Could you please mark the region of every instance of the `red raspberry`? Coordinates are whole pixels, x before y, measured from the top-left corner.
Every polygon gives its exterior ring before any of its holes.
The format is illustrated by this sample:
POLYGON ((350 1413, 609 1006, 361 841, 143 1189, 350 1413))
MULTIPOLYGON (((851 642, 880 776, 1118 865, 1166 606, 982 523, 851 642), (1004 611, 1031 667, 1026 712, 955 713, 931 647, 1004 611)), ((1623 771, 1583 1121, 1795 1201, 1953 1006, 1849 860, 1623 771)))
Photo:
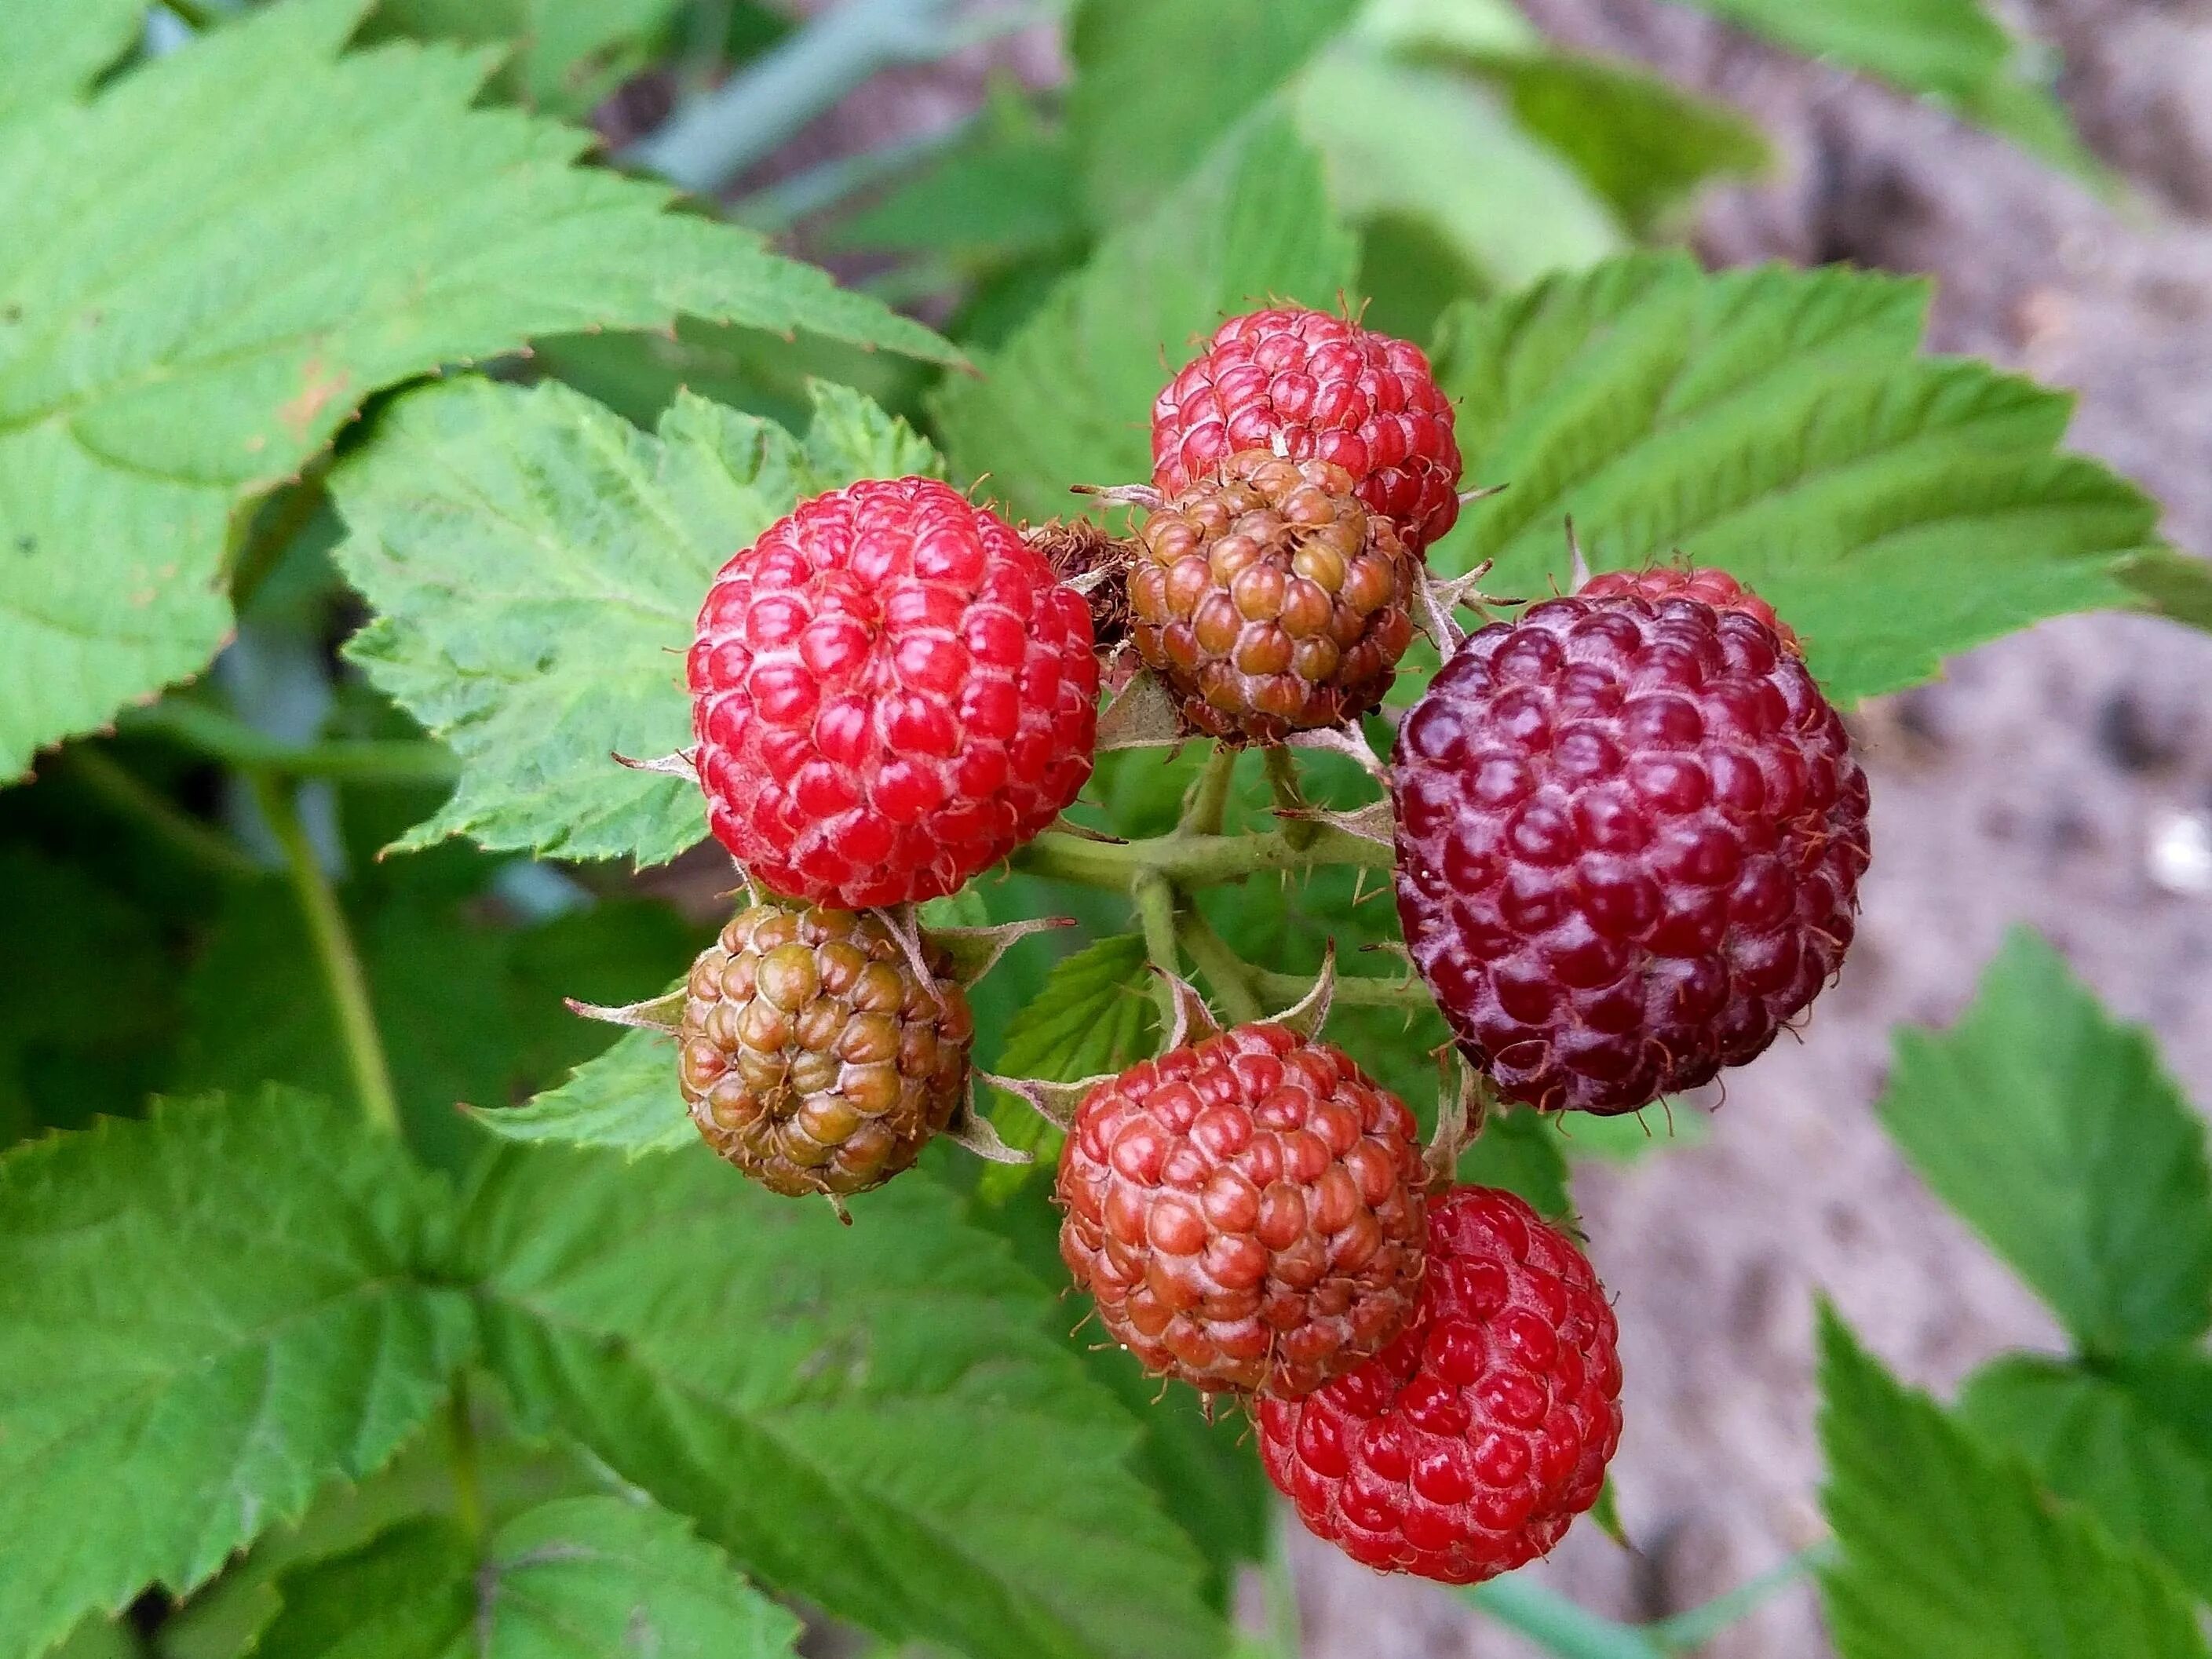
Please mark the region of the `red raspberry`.
POLYGON ((1838 970, 1852 935, 1856 884, 1869 858, 1867 785, 1840 720, 1803 665, 1754 615, 1688 599, 1581 595, 1548 601, 1469 637, 1401 727, 1393 772, 1399 909, 1411 953, 1470 1057, 1507 1096, 1542 1108, 1624 1113, 1755 1057, 1838 970))
POLYGON ((1088 610, 1007 523, 939 481, 909 477, 859 483, 804 501, 721 568, 703 605, 688 663, 702 779, 713 832, 755 878, 779 892, 853 909, 947 895, 1047 826, 1074 797, 1091 771, 1098 679, 1088 610))
POLYGON ((1577 590, 1577 597, 1591 599, 1636 595, 1655 602, 1672 596, 1698 599, 1720 611, 1738 611, 1754 617, 1773 630, 1785 648, 1802 655, 1803 647, 1796 632, 1779 618, 1771 605, 1724 570, 1672 566, 1597 574, 1577 590))
POLYGON ((1498 1188, 1460 1188, 1430 1206, 1426 1269, 1416 1321, 1376 1358, 1303 1400, 1261 1399, 1257 1408, 1262 1464, 1310 1530, 1368 1566, 1456 1584, 1475 1583, 1522 1565, 1553 1549, 1577 1516, 1595 1504, 1621 1430, 1616 1321, 1593 1270, 1579 1249, 1514 1194, 1498 1188))
POLYGON ((1349 471, 1366 507, 1395 522, 1407 547, 1416 555, 1450 530, 1457 517, 1462 460, 1454 439, 1454 407, 1436 384, 1426 357, 1416 346, 1327 313, 1288 307, 1263 310, 1231 319, 1217 331, 1204 354, 1183 368, 1156 399, 1152 417, 1153 484, 1169 495, 1177 494, 1241 449, 1275 448, 1299 460, 1317 457, 1349 471))
POLYGON ((1060 1251, 1078 1284, 1093 1296, 1104 1328, 1154 1373, 1182 1378, 1204 1391, 1305 1393, 1381 1349, 1411 1316, 1421 1267, 1425 1178, 1412 1113, 1340 1051, 1273 1024, 1254 1024, 1171 1051, 1094 1087, 1079 1105, 1059 1165, 1055 1197, 1065 1211, 1060 1251))

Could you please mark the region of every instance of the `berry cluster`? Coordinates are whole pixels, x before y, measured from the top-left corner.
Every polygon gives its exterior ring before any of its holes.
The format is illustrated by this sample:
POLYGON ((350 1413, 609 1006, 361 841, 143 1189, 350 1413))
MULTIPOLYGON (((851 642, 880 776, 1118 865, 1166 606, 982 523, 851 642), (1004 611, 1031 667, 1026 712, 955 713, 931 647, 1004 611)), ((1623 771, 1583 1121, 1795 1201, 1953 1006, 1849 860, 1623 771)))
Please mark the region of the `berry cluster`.
MULTIPOLYGON (((1128 540, 1087 523, 1024 531, 932 479, 860 483, 805 501, 727 562, 704 600, 688 664, 697 746, 688 753, 714 830, 757 890, 676 994, 611 1015, 676 1032, 680 1089, 708 1144, 773 1191, 842 1200, 905 1170, 937 1135, 1009 1156, 972 1112, 972 1024, 963 988, 991 955, 921 931, 912 905, 953 892, 1045 832, 1086 782, 1100 742, 1322 743, 1365 754, 1358 722, 1378 711, 1419 625, 1446 660, 1397 727, 1386 805, 1303 834, 1388 841, 1407 951, 1455 1035, 1471 1096, 1595 1114, 1632 1111, 1755 1057, 1839 969, 1869 854, 1866 781, 1790 628, 1727 573, 1681 567, 1609 573, 1463 638, 1450 616, 1464 584, 1433 581, 1425 558, 1460 512, 1453 410, 1418 350, 1339 316, 1274 307, 1229 321, 1160 394, 1152 414, 1153 480, 1103 492, 1146 509, 1128 540)), ((1167 959, 1155 958, 1178 1018, 1158 1056, 1075 1085, 995 1079, 1065 1121, 1056 1183, 1062 1259, 1109 1334, 1155 1373, 1245 1405, 1267 1472, 1311 1530, 1372 1566, 1469 1583, 1533 1560, 1595 1503, 1622 1426, 1614 1315, 1579 1247, 1509 1192, 1454 1185, 1456 1112, 1424 1153, 1410 1109, 1320 1036, 1329 975, 1298 1010, 1219 1030, 1167 959)), ((1228 848, 1215 816, 1163 842, 1120 848, 1112 884, 1186 903, 1146 848, 1228 848)))

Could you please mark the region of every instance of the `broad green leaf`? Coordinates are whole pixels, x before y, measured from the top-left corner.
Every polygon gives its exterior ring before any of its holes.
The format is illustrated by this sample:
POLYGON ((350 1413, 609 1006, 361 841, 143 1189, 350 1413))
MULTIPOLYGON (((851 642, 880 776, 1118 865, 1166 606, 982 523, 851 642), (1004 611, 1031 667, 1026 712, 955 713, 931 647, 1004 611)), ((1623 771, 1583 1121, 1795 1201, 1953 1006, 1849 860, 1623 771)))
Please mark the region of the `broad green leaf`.
POLYGON ((1079 241, 1085 231, 1072 141, 1064 129, 1048 127, 1019 91, 995 90, 971 134, 830 231, 829 244, 836 248, 943 254, 970 265, 987 265, 1079 241))
POLYGON ((2212 1191, 2202 1123, 2161 1064, 2148 1032, 2114 1022, 2046 943, 2024 928, 2014 932, 1984 975, 1974 1003, 1948 1032, 1899 1031, 1894 1071, 1876 1109, 1885 1126, 1928 1183, 2042 1295, 2085 1349, 2099 1354, 2136 1352, 2203 1335, 2212 1322, 2212 1191))
POLYGON ((393 1142, 313 1097, 274 1088, 250 1099, 169 1104, 143 1123, 116 1123, 19 1147, 0 1161, 0 1484, 9 1494, 0 1516, 0 1656, 28 1659, 88 1612, 118 1609, 150 1582, 188 1591, 261 1530, 295 1516, 326 1481, 372 1473, 436 1407, 472 1339, 465 1294, 416 1279, 439 1220, 439 1191, 393 1142))
POLYGON ((695 1537, 679 1518, 648 1505, 598 1496, 557 1500, 526 1511, 497 1528, 481 1560, 459 1524, 443 1518, 416 1518, 390 1529, 356 1553, 301 1568, 282 1580, 283 1613, 252 1650, 256 1659, 606 1659, 619 1653, 657 1659, 768 1659, 791 1652, 800 1629, 798 1619, 747 1585, 720 1552, 695 1537))
POLYGON ((1188 360, 1193 344, 1231 313, 1270 297, 1334 305, 1355 273, 1356 244, 1332 216, 1318 165, 1278 111, 1261 112, 1224 141, 1194 174, 1147 215, 1108 237, 1087 265, 1056 288, 1050 300, 982 368, 981 378, 951 377, 935 398, 937 419, 957 478, 990 473, 992 490, 1020 513, 1039 520, 1068 514, 1077 504, 1071 485, 1144 481, 1152 474, 1146 421, 1168 365, 1188 360))
POLYGON ((1495 1108, 1478 1138, 1462 1153, 1456 1176, 1462 1182, 1506 1188, 1518 1194, 1547 1220, 1571 1222, 1574 1212, 1568 1167, 1559 1135, 1540 1114, 1523 1106, 1495 1108))
POLYGON ((1358 9, 1352 0, 1217 0, 1198 6, 1183 0, 1088 0, 1076 15, 1069 41, 1076 74, 1068 94, 1068 125, 1080 162, 1086 200, 1095 223, 1106 228, 1134 218, 1184 179, 1214 143, 1296 74, 1317 48, 1344 28, 1358 9))
POLYGON ((630 1157, 698 1146, 699 1137, 678 1086, 676 1045, 671 1037, 651 1030, 628 1030, 604 1054, 578 1067, 568 1079, 519 1107, 473 1113, 476 1121, 501 1137, 518 1141, 549 1141, 619 1151, 630 1157))
POLYGON ((897 1639, 922 1638, 985 1659, 1098 1655, 1199 1659, 1217 1651, 1224 1633, 1197 1598, 1198 1561, 1126 1467, 1133 1425, 1045 1330, 1066 1314, 989 1239, 957 1222, 951 1194, 913 1176, 854 1200, 849 1228, 825 1204, 776 1199, 709 1158, 647 1160, 536 1149, 497 1159, 471 1197, 462 1274, 479 1282, 485 1352, 527 1431, 559 1429, 579 1438, 623 1478, 695 1521, 758 1580, 897 1639))
POLYGON ((2097 179, 2105 177, 2101 166, 2082 143, 2052 88, 2056 68, 2039 65, 2039 55, 2014 40, 1980 0, 1852 0, 1847 4, 1805 4, 1802 0, 1686 0, 1698 7, 1811 56, 1829 58, 1942 103, 1960 115, 2010 137, 2022 147, 2097 179))
POLYGON ((1730 106, 1687 93, 1662 78, 1621 64, 1553 51, 1491 52, 1466 58, 1467 67, 1503 88, 1520 125, 1565 157, 1627 225, 1648 234, 1705 184, 1717 178, 1759 173, 1771 165, 1771 155, 1758 125, 1730 106))
POLYGON ((1489 87, 1443 70, 1397 62, 1372 49, 1348 46, 1326 52, 1301 81, 1295 94, 1300 131, 1325 158, 1332 198, 1346 215, 1361 221, 1391 216, 1425 224, 1489 285, 1514 288, 1555 270, 1580 269, 1624 250, 1629 243, 1612 210, 1566 160, 1526 131, 1489 87), (1480 166, 1440 164, 1440 157, 1480 156, 1480 166))
POLYGON ((666 860, 704 836, 704 808, 696 783, 619 766, 613 756, 663 757, 690 741, 681 659, 714 571, 801 497, 857 478, 934 470, 927 446, 851 392, 818 387, 814 424, 803 445, 769 422, 682 395, 651 436, 556 383, 528 391, 469 378, 425 388, 399 400, 378 423, 372 441, 334 471, 331 484, 351 532, 337 556, 380 614, 348 647, 372 679, 461 757, 463 781, 446 806, 399 843, 417 848, 459 833, 490 848, 581 858, 633 857, 644 865, 666 860))
POLYGON ((486 45, 512 52, 492 84, 494 90, 544 111, 582 117, 629 76, 647 66, 682 6, 682 0, 379 0, 368 39, 400 35, 486 45))
POLYGON ((2117 1537, 2161 1556, 2199 1598, 2212 1600, 2212 1419, 2198 1418, 2186 1438, 2160 1420, 2161 1388, 2170 1400, 2172 1373, 2182 1371, 2198 1406, 2212 1384, 2212 1369, 2201 1356, 2189 1353, 2138 1371, 2125 1364, 2104 1371, 2027 1355, 2008 1355, 1973 1375, 1962 1389, 1957 1413, 1968 1425, 2026 1457, 2049 1489, 2094 1511, 2117 1537))
POLYGON ((63 0, 60 3, 26 0, 0 7, 0 124, 28 112, 41 103, 71 97, 122 56, 139 33, 146 9, 145 0, 63 0))
POLYGON ((939 357, 950 352, 934 336, 726 225, 670 212, 667 189, 574 165, 592 135, 473 102, 493 60, 483 52, 402 44, 339 57, 364 0, 287 0, 125 76, 89 105, 61 105, 0 131, 0 777, 14 774, 38 747, 104 723, 122 704, 202 669, 232 626, 223 582, 227 544, 241 509, 313 459, 372 392, 441 365, 510 352, 539 332, 667 326, 681 313, 759 327, 813 331, 939 357))
POLYGON ((1593 569, 1634 568, 1675 556, 1726 568, 1767 597, 1802 634, 1830 695, 1848 702, 1930 678, 1943 657, 2052 614, 2120 603, 2115 562, 2153 542, 2157 509, 2136 489, 2090 459, 2056 452, 2069 418, 2069 399, 1975 362, 1917 356, 1928 295, 1924 283, 1846 270, 1763 269, 1708 276, 1681 255, 1634 255, 1500 301, 1449 312, 1439 332, 1438 379, 1459 402, 1458 430, 1468 484, 1510 484, 1500 496, 1472 506, 1430 561, 1448 572, 1495 557, 1492 593, 1540 596, 1571 585, 1563 519, 1571 514, 1593 569))
MULTIPOLYGON (((1124 1069, 1157 1048, 1158 1024, 1144 941, 1133 933, 1103 939, 1054 963, 1041 992, 1013 1017, 993 1070, 1004 1076, 1067 1082, 1124 1069)), ((1048 1170, 1062 1144, 1063 1134, 1025 1103, 994 1092, 988 1114, 1008 1145, 1034 1152, 1037 1163, 1029 1165, 990 1164, 981 1176, 980 1191, 986 1198, 1001 1198, 1040 1170, 1048 1170)))
POLYGON ((2208 1651, 2188 1596, 2160 1565, 2118 1545, 2106 1530, 2076 1510, 2052 1505, 2021 1462, 1988 1449, 1923 1395, 1898 1383, 1825 1306, 1820 1325, 1821 1437, 1829 1468, 1822 1500, 1841 1555, 1821 1572, 1827 1625, 1842 1659, 2203 1659, 2208 1651))

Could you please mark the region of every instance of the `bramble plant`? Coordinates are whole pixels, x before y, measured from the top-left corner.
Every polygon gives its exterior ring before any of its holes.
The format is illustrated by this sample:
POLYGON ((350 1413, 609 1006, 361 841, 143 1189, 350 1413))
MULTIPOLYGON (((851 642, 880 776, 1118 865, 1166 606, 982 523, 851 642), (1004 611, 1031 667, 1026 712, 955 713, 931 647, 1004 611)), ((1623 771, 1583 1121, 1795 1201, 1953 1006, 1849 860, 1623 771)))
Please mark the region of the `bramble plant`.
MULTIPOLYGON (((1713 1604, 1644 1626, 1600 1619, 1520 1573, 1583 1517, 1633 1547, 1639 1498, 1607 1474, 1638 1399, 1618 1336, 1668 1315, 1607 1297, 1571 1204, 1569 1163, 1630 1115, 1752 1063, 1844 968, 1873 846, 1850 710, 2045 616, 2194 603, 2195 568, 2157 540, 2154 504, 2062 442, 2067 399, 1978 362, 1923 355, 1923 285, 1846 269, 1710 271, 1660 245, 1704 181, 1764 165, 1744 118, 1632 70, 1554 50, 1505 8, 1286 0, 1090 0, 1074 9, 1064 94, 999 91, 957 132, 736 193, 733 183, 853 86, 1055 11, 853 0, 802 26, 743 2, 88 1, 0 7, 0 1659, 516 1659, 791 1654, 806 1620, 975 1659, 1193 1659, 1295 1651, 1295 1628, 1231 1629, 1239 1571, 1279 1575, 1288 1519, 1374 1568, 1427 1577, 1569 1659, 1686 1654, 1806 1574, 1843 1658, 2203 1656, 2212 1584, 2212 1186, 2200 1124, 2142 1032, 2113 1024, 2041 940, 2017 933, 1950 1030, 1904 1033, 1878 1114, 1917 1171, 2051 1307, 2073 1352, 1996 1358, 1946 1407, 1898 1382, 1829 1309, 1818 1314, 1826 1540, 1713 1604), (633 82, 678 106, 606 163, 578 120, 633 82), (800 222, 815 249, 892 262, 867 293, 768 246, 800 222)), ((1874 21, 1778 0, 1709 0, 1708 10, 1927 96, 2085 174, 2097 166, 1973 0, 1874 21)), ((1699 1133, 1696 1105, 1673 1099, 1635 1143, 1699 1133)))

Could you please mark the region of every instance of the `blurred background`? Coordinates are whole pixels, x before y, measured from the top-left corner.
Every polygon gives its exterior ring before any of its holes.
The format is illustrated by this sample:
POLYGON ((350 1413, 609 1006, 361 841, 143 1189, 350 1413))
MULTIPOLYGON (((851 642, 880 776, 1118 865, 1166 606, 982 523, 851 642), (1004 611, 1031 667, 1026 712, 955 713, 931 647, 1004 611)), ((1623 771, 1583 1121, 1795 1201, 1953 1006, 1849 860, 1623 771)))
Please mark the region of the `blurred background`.
MULTIPOLYGON (((1248 70, 1283 84, 1341 206, 1358 222, 1368 322, 1423 339, 1442 305, 1645 245, 1686 246, 1713 265, 1844 262, 1935 279, 1933 345, 2021 370, 2080 398, 2071 440, 2151 491, 2185 552, 2212 552, 2212 0, 1189 0, 1121 8, 950 0, 385 0, 367 31, 520 40, 504 95, 580 120, 624 163, 711 196, 738 219, 981 350, 1002 343, 1096 237, 1096 210, 1158 193, 1139 147, 1126 175, 1082 178, 1065 126, 1073 100, 1124 101, 1140 135, 1149 100, 1250 101, 1231 82, 1248 70), (1118 29, 1186 31, 1194 76, 1172 85, 1113 80, 1118 29)), ((2212 637, 2143 617, 2066 617, 1969 653, 1942 681, 1859 710, 1878 853, 1863 890, 1863 927, 1841 980, 1803 1031, 1730 1082, 1657 1156, 1578 1158, 1574 1176, 1599 1271, 1623 1309, 1627 1435, 1613 1472, 1632 1552, 1587 1525, 1537 1571, 1553 1587, 1595 1610, 1641 1622, 1698 1606, 1820 1538, 1812 1306, 1817 1290, 1908 1380, 1943 1391, 2005 1347, 2062 1346, 2032 1295, 1929 1194, 1870 1111, 1899 1024, 1953 1019, 2006 928, 2043 930, 2114 1010, 2154 1027, 2175 1074, 2212 1097, 2212 637)), ((483 861, 459 848, 377 875, 366 855, 421 814, 419 801, 386 804, 309 831, 343 838, 368 885, 389 881, 370 955, 380 989, 404 1003, 416 955, 437 957, 417 1006, 390 1011, 416 1032, 402 1091, 449 1101, 495 1098, 556 1076, 580 1054, 568 1027, 544 1019, 556 991, 613 1001, 650 983, 716 917, 730 877, 711 849, 633 882, 483 861), (422 920, 460 895, 539 928, 527 954, 486 944, 493 1004, 447 1006, 452 962, 422 920), (440 1032, 509 1021, 507 1074, 441 1055, 440 1032), (589 960, 561 957, 560 923, 586 896, 602 903, 589 960), (616 906, 629 943, 610 958, 603 907, 616 906)), ((9 1028, 0 1007, 0 1130, 67 1121, 50 1103, 290 1074, 314 1033, 233 1029, 240 973, 283 975, 300 947, 282 894, 258 894, 215 917, 180 910, 125 801, 113 841, 64 843, 79 807, 118 786, 97 747, 70 751, 50 772, 59 789, 0 796, 21 942, 52 932, 36 905, 82 933, 86 972, 140 1024, 90 1039, 9 1028), (166 969, 118 943, 158 927, 166 969)), ((933 370, 836 348, 684 325, 672 336, 568 336, 544 343, 534 360, 647 423, 678 386, 804 422, 804 379, 820 373, 912 414, 933 370)), ((301 514, 298 552, 255 581, 243 638, 217 677, 242 716, 278 737, 384 732, 387 714, 324 684, 333 531, 312 486, 273 504, 301 514)), ((1517 1658, 1537 1651, 1445 1590, 1378 1577, 1298 1534, 1289 1547, 1305 1651, 1318 1659, 1517 1658)), ((1799 1581, 1705 1647, 1714 1659, 1826 1654, 1810 1585, 1799 1581)), ((231 8, 202 0, 155 12, 147 49, 231 8)), ((0 994, 12 974, 54 971, 0 941, 0 994)), ((124 751, 141 769, 162 770, 158 743, 124 751)))

